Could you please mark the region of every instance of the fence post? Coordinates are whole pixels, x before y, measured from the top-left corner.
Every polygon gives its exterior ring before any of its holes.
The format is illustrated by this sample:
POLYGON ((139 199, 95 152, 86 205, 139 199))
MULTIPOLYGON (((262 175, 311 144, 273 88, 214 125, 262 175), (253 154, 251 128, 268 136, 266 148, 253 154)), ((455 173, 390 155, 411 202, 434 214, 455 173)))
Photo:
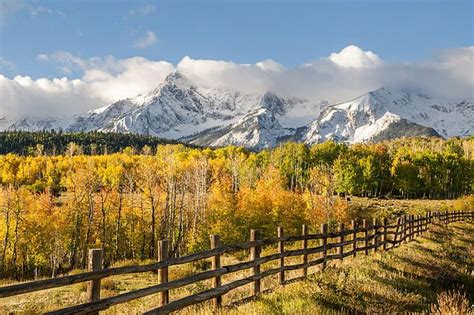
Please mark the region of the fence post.
POLYGON ((386 251, 387 249, 387 218, 384 218, 383 221, 383 251, 386 251))
POLYGON ((415 235, 414 233, 414 238, 418 237, 419 235, 419 229, 420 217, 419 215, 415 215, 414 227, 415 235))
POLYGON ((426 230, 430 229, 429 228, 430 223, 431 224, 432 213, 430 210, 427 215, 426 230))
POLYGON ((357 249, 357 243, 356 238, 357 240, 357 234, 356 230, 357 228, 357 224, 355 220, 351 220, 351 226, 353 230, 352 238, 353 242, 353 248, 354 254, 353 252, 353 257, 356 257, 357 249))
POLYGON ((377 239, 378 228, 377 223, 378 223, 376 218, 373 218, 372 226, 373 228, 373 238, 372 242, 373 246, 373 251, 374 253, 378 250, 377 249, 378 244, 377 239))
MULTIPOLYGON (((222 255, 218 254, 212 257, 211 266, 213 270, 215 270, 221 268, 221 256, 222 255)), ((217 248, 221 246, 220 238, 219 235, 210 235, 210 241, 211 249, 213 249, 217 248)), ((214 309, 216 310, 221 307, 222 303, 222 296, 219 296, 213 299, 214 309)), ((219 288, 221 285, 221 276, 216 276, 213 280, 213 288, 219 288)))
POLYGON ((398 235, 400 231, 400 229, 402 222, 402 218, 400 217, 397 218, 397 223, 394 237, 393 238, 393 242, 392 247, 397 247, 399 246, 398 235))
POLYGON ((420 222, 419 235, 422 235, 423 234, 424 226, 425 219, 426 215, 420 215, 420 222))
MULTIPOLYGON (((343 236, 344 230, 344 225, 343 223, 339 223, 338 226, 338 231, 340 234, 339 239, 339 243, 342 243, 344 242, 344 234, 343 236)), ((343 259, 344 247, 342 244, 341 245, 337 247, 338 251, 338 255, 340 255, 340 257, 339 259, 342 264, 343 259)))
POLYGON ((364 235, 364 241, 365 255, 368 255, 369 252, 368 247, 368 230, 367 223, 366 219, 363 219, 363 223, 364 235))
POLYGON ((408 242, 409 228, 409 221, 408 223, 409 216, 404 216, 403 219, 403 243, 407 243, 408 242))
POLYGON ((420 224, 421 220, 420 219, 420 215, 415 215, 415 237, 417 237, 421 234, 419 233, 420 231, 420 224))
POLYGON ((405 214, 402 218, 402 223, 401 228, 402 228, 400 241, 400 245, 405 244, 407 240, 406 239, 407 221, 407 217, 405 214))
MULTIPOLYGON (((257 245, 258 246, 251 247, 250 250, 250 261, 254 261, 253 274, 253 275, 258 276, 260 273, 260 265, 256 263, 258 262, 256 260, 260 258, 260 256, 261 246, 257 245)), ((260 292, 260 286, 261 282, 260 279, 258 279, 253 281, 253 296, 257 296, 260 292)), ((256 241, 259 239, 259 230, 252 229, 250 232, 250 240, 251 242, 256 241)))
POLYGON ((323 271, 326 267, 327 265, 327 236, 328 228, 327 223, 323 223, 324 224, 321 224, 322 243, 323 252, 322 250, 322 252, 323 260, 322 267, 323 271))
POLYGON ((422 235, 423 225, 423 220, 424 216, 422 215, 417 216, 419 217, 418 231, 418 235, 420 236, 422 235))
MULTIPOLYGON (((103 254, 102 249, 90 249, 88 255, 88 271, 98 271, 102 269, 103 259, 103 254)), ((100 300, 101 279, 97 279, 87 282, 87 297, 89 303, 95 301, 100 300)), ((91 314, 99 314, 99 312, 92 312, 91 314)))
POLYGON ((409 231, 409 239, 410 241, 413 240, 414 236, 414 215, 410 215, 409 228, 410 226, 409 231))
POLYGON ((424 221, 424 223, 422 231, 422 234, 427 230, 428 226, 429 213, 426 213, 424 219, 423 223, 424 221))
MULTIPOLYGON (((308 262, 308 255, 307 253, 303 253, 303 261, 302 261, 305 266, 303 268, 303 276, 306 277, 308 273, 308 267, 306 266, 308 262)), ((304 237, 308 234, 308 230, 306 225, 302 225, 302 236, 304 237)), ((307 239, 303 239, 302 242, 302 246, 303 250, 306 250, 308 247, 308 241, 307 239)))
MULTIPOLYGON (((278 248, 280 256, 280 260, 279 267, 282 268, 282 269, 279 274, 279 282, 282 286, 285 282, 285 278, 284 261, 284 241, 280 240, 278 243, 278 248)), ((277 234, 278 238, 283 238, 284 236, 284 231, 282 227, 278 227, 277 230, 277 234)))
MULTIPOLYGON (((158 260, 159 262, 166 261, 169 259, 168 254, 168 240, 162 240, 158 241, 158 260)), ((158 276, 159 284, 167 283, 168 281, 168 267, 164 267, 158 270, 158 276)), ((167 290, 160 293, 160 300, 159 305, 162 306, 168 304, 169 300, 169 291, 167 290)))
POLYGON ((420 237, 423 233, 424 225, 424 220, 425 216, 424 215, 420 215, 419 218, 420 218, 419 231, 419 232, 420 237))

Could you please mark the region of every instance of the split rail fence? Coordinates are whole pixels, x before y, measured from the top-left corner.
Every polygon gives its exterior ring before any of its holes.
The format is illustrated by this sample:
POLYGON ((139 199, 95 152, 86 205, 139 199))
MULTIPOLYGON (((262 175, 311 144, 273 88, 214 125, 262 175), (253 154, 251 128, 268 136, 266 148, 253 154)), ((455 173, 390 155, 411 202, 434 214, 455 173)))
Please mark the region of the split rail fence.
POLYGON ((388 250, 411 240, 427 231, 434 220, 445 225, 456 221, 474 218, 474 211, 452 212, 433 212, 422 216, 406 216, 398 218, 396 223, 388 223, 386 218, 379 222, 375 219, 371 222, 363 220, 360 226, 354 220, 347 230, 343 224, 339 224, 337 232, 328 232, 328 224, 322 224, 318 234, 309 234, 307 226, 302 226, 302 234, 297 236, 285 236, 282 228, 277 228, 277 238, 260 239, 258 230, 251 230, 249 242, 231 245, 222 245, 218 235, 211 235, 210 239, 211 249, 185 256, 168 258, 168 240, 159 241, 158 262, 152 264, 109 268, 102 269, 102 250, 93 248, 89 252, 89 271, 84 273, 0 287, 0 299, 26 293, 70 285, 87 281, 87 294, 88 302, 54 311, 48 314, 96 314, 113 306, 158 293, 160 297, 158 307, 144 314, 166 314, 212 299, 216 309, 222 306, 222 296, 230 291, 251 283, 251 296, 257 296, 261 291, 261 279, 278 274, 279 284, 286 284, 285 272, 293 270, 302 270, 303 276, 307 276, 309 267, 320 266, 323 270, 329 262, 334 260, 341 261, 347 257, 355 256, 360 252, 367 255, 371 252, 388 250), (100 298, 101 279, 112 276, 143 272, 158 271, 159 284, 106 298, 100 298), (212 269, 174 280, 168 281, 168 267, 211 258, 212 269), (168 291, 208 279, 212 279, 212 288, 170 302, 168 291), (249 260, 231 265, 221 265, 221 255, 249 249, 249 260), (221 276, 247 269, 251 270, 252 275, 223 284, 221 276), (276 245, 277 253, 261 257, 262 246, 276 245), (261 265, 272 261, 278 261, 278 267, 263 271, 260 270, 261 265), (301 256, 301 263, 290 265, 286 264, 285 258, 301 256), (287 249, 285 245, 301 241, 301 249, 287 249), (318 247, 308 247, 308 241, 318 241, 318 247), (310 255, 319 254, 317 259, 309 260, 310 255))

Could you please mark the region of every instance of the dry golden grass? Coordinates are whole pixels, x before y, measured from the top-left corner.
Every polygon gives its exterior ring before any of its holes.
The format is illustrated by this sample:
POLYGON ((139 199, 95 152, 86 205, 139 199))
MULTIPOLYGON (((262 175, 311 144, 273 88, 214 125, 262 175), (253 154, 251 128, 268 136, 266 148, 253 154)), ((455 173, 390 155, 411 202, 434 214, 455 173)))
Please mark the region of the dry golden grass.
POLYGON ((415 215, 422 215, 429 211, 433 212, 440 211, 465 210, 470 210, 474 209, 474 196, 466 196, 458 199, 449 199, 437 200, 419 199, 410 200, 400 199, 384 199, 372 198, 350 197, 349 206, 349 210, 352 217, 366 218, 367 219, 374 217, 378 218, 382 217, 393 218, 404 215, 412 214, 415 215))
POLYGON ((430 309, 430 314, 437 315, 469 315, 474 314, 474 312, 466 295, 458 290, 453 290, 440 293, 437 299, 437 304, 432 305, 430 309))

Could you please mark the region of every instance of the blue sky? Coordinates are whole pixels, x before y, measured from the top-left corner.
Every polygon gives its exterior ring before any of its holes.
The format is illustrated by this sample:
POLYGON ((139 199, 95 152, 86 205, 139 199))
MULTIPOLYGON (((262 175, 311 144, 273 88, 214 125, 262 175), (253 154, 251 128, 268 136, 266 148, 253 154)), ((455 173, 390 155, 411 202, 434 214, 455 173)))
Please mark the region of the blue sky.
POLYGON ((316 102, 323 100, 334 103, 347 100, 382 86, 417 90, 432 96, 474 100, 474 1, 450 0, 442 1, 416 0, 292 1, 288 0, 204 1, 42 0, 0 0, 0 117, 18 118, 31 116, 44 117, 55 115, 65 116, 104 106, 118 100, 146 93, 157 88, 171 71, 177 70, 198 86, 230 89, 246 93, 263 93, 271 91, 283 96, 297 96, 316 102))
POLYGON ((154 60, 166 60, 176 65, 184 56, 200 59, 230 60, 239 63, 253 63, 266 59, 273 59, 288 67, 300 65, 329 55, 351 44, 374 52, 386 61, 397 62, 408 62, 427 58, 441 49, 470 46, 474 44, 473 1, 281 1, 90 1, 22 1, 0 0, 2 7, 0 39, 0 57, 3 65, 0 72, 10 78, 17 74, 30 76, 35 79, 41 77, 81 77, 81 70, 65 73, 53 63, 38 60, 37 55, 64 51, 83 58, 113 56, 120 59, 140 56, 154 60))

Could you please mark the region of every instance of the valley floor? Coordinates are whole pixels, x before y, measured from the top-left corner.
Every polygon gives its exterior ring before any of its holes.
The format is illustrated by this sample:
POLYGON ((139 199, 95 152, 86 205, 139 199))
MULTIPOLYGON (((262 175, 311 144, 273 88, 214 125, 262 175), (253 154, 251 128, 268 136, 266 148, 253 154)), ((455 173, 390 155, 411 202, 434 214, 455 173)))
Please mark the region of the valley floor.
MULTIPOLYGON (((474 266, 474 222, 459 222, 450 224, 448 228, 432 224, 431 231, 416 239, 393 250, 383 253, 377 253, 345 260, 342 264, 332 264, 323 272, 319 272, 316 268, 308 270, 312 273, 307 280, 293 282, 278 288, 276 277, 262 282, 263 290, 277 286, 277 289, 261 295, 258 299, 238 305, 234 304, 221 309, 221 314, 287 314, 378 313, 435 312, 439 299, 442 304, 453 303, 462 304, 461 296, 446 296, 443 292, 459 292, 465 294, 464 309, 473 311, 470 305, 474 300, 474 277, 472 273, 474 266)), ((27 313, 38 313, 80 303, 85 300, 85 283, 71 286, 4 299, 0 299, 0 313, 22 312, 27 313)), ((140 274, 138 275, 126 275, 103 280, 102 296, 109 296, 152 285, 157 283, 157 276, 153 274, 140 274)), ((136 301, 111 308, 104 314, 129 314, 140 313, 157 306, 158 302, 157 294, 136 301)), ((172 291, 171 299, 205 290, 210 286, 209 281, 172 291)), ((250 289, 247 285, 224 296, 224 304, 241 299, 245 299, 250 289)), ((213 312, 209 302, 182 310, 179 314, 209 314, 213 312)), ((186 265, 170 271, 172 278, 178 278, 191 273, 204 266, 186 265)), ((237 258, 225 256, 223 264, 235 262, 237 258)), ((297 278, 300 272, 288 273, 288 279, 297 278)), ((226 282, 232 279, 222 279, 226 282)))

